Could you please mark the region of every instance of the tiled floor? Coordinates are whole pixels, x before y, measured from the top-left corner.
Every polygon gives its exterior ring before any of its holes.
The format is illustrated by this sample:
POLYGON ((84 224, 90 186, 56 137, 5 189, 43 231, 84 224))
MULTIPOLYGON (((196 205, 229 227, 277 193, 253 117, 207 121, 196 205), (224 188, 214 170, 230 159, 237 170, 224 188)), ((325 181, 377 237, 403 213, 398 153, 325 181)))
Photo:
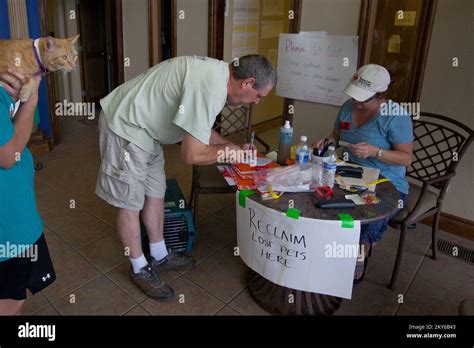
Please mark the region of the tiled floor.
MULTIPOLYGON (((146 297, 128 279, 129 263, 124 255, 114 226, 115 210, 93 194, 99 163, 97 126, 94 122, 72 119, 60 119, 62 144, 55 147, 53 152, 37 160, 43 163, 44 168, 36 173, 36 189, 39 208, 47 228, 45 233, 57 273, 57 282, 39 294, 29 297, 23 314, 48 315, 88 314, 93 315, 171 315, 175 314, 198 315, 267 315, 250 297, 245 283, 246 265, 232 253, 236 237, 234 195, 203 195, 199 214, 197 243, 192 253, 199 263, 194 270, 184 273, 173 272, 164 274, 164 279, 171 284, 177 295, 172 302, 160 303, 146 297)), ((375 246, 364 282, 354 288, 352 300, 345 300, 337 315, 379 315, 456 314, 461 300, 474 298, 474 268, 465 263, 443 255, 435 262, 429 258, 429 227, 419 224, 416 230, 411 230, 407 238, 407 247, 397 290, 392 292, 386 288, 395 254, 399 233, 390 229, 383 240, 375 246)), ((190 193, 192 168, 180 162, 179 145, 165 146, 167 177, 177 179, 186 198, 190 193)), ((460 239, 453 235, 441 232, 439 237, 461 243, 474 250, 474 242, 460 239)), ((275 148, 277 144, 278 129, 259 134, 275 148)))

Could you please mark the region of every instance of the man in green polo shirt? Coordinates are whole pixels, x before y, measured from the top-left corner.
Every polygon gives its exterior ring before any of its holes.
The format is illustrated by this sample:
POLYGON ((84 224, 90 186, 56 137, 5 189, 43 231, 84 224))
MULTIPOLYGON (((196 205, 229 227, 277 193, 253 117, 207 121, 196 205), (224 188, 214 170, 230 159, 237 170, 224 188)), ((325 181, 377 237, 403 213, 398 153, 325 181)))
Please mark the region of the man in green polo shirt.
POLYGON ((248 148, 248 144, 242 147, 228 141, 212 129, 216 117, 226 104, 237 105, 252 103, 256 104, 269 93, 276 83, 276 73, 270 62, 261 55, 247 55, 231 64, 205 57, 178 57, 163 62, 117 88, 100 101, 102 111, 99 122, 100 136, 101 165, 97 182, 96 193, 111 205, 118 207, 117 228, 123 245, 129 253, 132 266, 130 275, 133 282, 149 296, 157 300, 170 300, 174 295, 173 290, 161 280, 159 273, 168 270, 182 270, 192 268, 195 263, 193 259, 167 250, 163 237, 164 209, 164 199, 166 183, 162 145, 181 142, 181 158, 187 164, 209 164, 216 163, 220 151, 237 151, 248 148), (140 213, 148 234, 150 245, 150 261, 145 258, 141 246, 139 217, 140 213))

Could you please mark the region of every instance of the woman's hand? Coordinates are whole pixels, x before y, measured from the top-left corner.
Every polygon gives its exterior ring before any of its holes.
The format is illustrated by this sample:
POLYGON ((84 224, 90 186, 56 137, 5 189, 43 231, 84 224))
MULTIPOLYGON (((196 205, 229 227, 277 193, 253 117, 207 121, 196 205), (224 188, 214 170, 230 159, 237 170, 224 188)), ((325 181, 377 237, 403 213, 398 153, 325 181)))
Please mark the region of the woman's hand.
POLYGON ((26 76, 19 72, 18 70, 9 68, 6 72, 0 74, 0 83, 4 88, 9 95, 11 96, 14 101, 18 101, 20 91, 22 87, 26 82, 26 76))
POLYGON ((322 150, 324 142, 325 139, 315 140, 311 145, 311 148, 319 148, 317 149, 322 150))
POLYGON ((379 150, 379 148, 367 143, 363 142, 355 144, 350 144, 348 147, 353 155, 357 157, 362 158, 376 157, 379 150))

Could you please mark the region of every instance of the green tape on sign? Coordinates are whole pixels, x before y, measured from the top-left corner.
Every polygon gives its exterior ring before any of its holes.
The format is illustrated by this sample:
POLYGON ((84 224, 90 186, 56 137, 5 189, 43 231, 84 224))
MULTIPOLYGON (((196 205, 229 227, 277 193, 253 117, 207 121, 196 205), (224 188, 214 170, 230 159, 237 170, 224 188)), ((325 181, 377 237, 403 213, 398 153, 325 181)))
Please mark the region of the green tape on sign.
POLYGON ((353 228, 354 226, 354 221, 351 215, 349 214, 338 214, 338 215, 342 222, 342 228, 353 228))
POLYGON ((301 213, 300 210, 292 208, 288 208, 286 216, 295 219, 299 219, 300 213, 301 213))
POLYGON ((246 206, 246 197, 255 193, 255 191, 253 190, 241 190, 239 194, 239 203, 244 209, 246 206))

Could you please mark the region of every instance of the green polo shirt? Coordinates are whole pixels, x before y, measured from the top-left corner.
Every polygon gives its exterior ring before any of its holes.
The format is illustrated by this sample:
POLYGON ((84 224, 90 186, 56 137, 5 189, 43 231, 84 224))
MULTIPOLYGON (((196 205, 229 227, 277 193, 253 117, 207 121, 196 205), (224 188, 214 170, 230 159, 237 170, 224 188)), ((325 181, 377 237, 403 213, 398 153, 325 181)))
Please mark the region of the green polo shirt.
POLYGON ((227 97, 227 87, 229 76, 229 67, 227 63, 210 58, 194 56, 182 56, 165 61, 149 69, 145 72, 115 89, 100 102, 109 126, 114 133, 136 145, 151 154, 157 154, 159 144, 173 144, 181 141, 184 133, 187 132, 204 144, 209 145, 211 130, 217 116, 225 105, 227 97))

